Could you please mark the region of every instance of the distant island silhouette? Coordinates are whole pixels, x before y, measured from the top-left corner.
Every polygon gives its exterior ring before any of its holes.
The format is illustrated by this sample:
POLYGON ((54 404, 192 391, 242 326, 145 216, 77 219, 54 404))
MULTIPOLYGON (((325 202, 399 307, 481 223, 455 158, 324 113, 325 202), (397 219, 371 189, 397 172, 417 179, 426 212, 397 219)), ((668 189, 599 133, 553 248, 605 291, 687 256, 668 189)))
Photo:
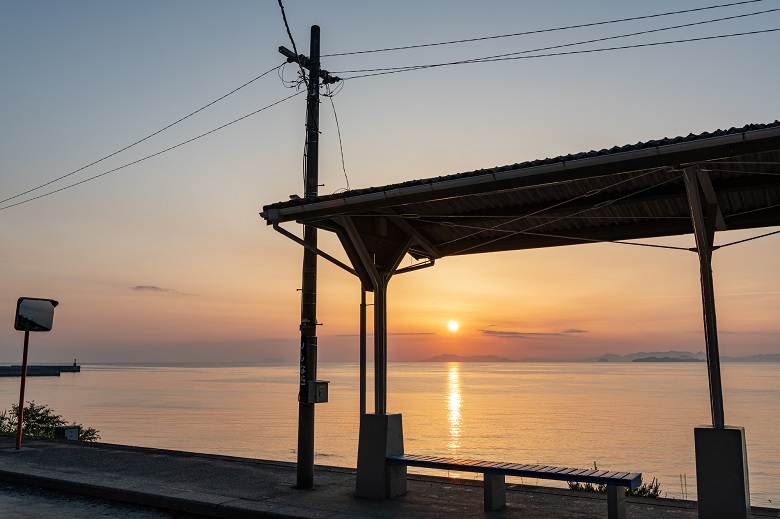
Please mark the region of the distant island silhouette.
MULTIPOLYGON (((585 362, 702 362, 706 361, 706 354, 702 351, 697 352, 673 351, 659 352, 655 351, 653 352, 640 352, 623 355, 611 354, 606 354, 596 357, 584 359, 585 362)), ((758 354, 754 355, 735 357, 720 355, 721 362, 780 362, 780 354, 758 354)))
POLYGON ((649 357, 645 357, 633 359, 632 362, 705 362, 705 360, 688 357, 658 357, 653 356, 649 357))
MULTIPOLYGON (((463 356, 455 354, 447 353, 419 360, 417 362, 597 362, 601 363, 610 362, 624 363, 631 362, 706 362, 706 356, 704 352, 667 351, 665 352, 639 352, 622 355, 608 353, 600 356, 582 359, 558 359, 530 358, 514 359, 492 355, 463 356)), ((780 354, 759 354, 739 357, 721 356, 720 361, 725 362, 780 362, 780 354)))

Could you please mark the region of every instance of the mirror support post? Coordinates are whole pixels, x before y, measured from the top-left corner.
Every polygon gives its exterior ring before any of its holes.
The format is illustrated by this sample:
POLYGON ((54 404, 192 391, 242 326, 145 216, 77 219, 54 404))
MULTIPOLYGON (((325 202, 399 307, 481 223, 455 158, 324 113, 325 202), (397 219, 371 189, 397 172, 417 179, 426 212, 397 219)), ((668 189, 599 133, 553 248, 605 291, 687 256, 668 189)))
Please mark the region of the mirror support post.
POLYGON ((23 421, 24 401, 27 367, 29 336, 29 331, 25 331, 24 339, 23 358, 21 376, 19 403, 17 417, 16 450, 19 450, 21 446, 22 430, 23 421))

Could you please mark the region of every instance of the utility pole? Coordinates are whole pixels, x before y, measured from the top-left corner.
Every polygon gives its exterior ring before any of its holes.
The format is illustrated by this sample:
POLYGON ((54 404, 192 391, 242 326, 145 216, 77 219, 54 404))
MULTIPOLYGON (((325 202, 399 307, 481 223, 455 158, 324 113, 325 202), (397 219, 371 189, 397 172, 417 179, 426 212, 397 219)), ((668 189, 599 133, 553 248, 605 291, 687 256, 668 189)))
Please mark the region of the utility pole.
MULTIPOLYGON (((301 321, 299 409, 299 419, 297 453, 297 487, 305 489, 314 487, 314 449, 315 402, 319 401, 316 388, 317 354, 316 315, 317 263, 317 230, 315 226, 304 225, 304 241, 309 247, 304 248, 303 257, 301 296, 301 321)), ((326 84, 341 80, 320 69, 320 27, 315 25, 311 27, 310 48, 310 57, 298 56, 284 47, 279 47, 279 52, 285 56, 290 63, 297 62, 301 68, 309 70, 307 101, 306 134, 306 166, 304 192, 305 199, 318 196, 318 147, 319 125, 319 94, 320 78, 326 84)))

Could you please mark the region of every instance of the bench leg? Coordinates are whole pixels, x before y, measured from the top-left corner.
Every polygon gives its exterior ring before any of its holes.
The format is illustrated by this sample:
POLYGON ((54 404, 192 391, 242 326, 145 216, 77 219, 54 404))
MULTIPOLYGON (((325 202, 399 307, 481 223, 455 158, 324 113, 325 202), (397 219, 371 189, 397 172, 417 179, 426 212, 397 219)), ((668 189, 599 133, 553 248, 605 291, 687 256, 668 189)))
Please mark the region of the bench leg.
POLYGON ((484 489, 484 507, 485 511, 492 511, 501 509, 506 507, 505 475, 484 474, 483 491, 484 489))
POLYGON ((613 485, 608 485, 607 488, 608 514, 608 519, 625 519, 626 515, 625 510, 625 487, 613 485))

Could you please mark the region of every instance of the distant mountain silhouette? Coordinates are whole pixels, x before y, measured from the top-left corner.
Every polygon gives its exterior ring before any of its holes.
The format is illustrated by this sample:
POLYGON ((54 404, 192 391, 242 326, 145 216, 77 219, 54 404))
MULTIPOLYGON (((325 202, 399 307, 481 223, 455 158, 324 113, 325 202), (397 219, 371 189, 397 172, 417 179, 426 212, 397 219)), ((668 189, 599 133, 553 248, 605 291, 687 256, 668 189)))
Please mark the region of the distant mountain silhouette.
MULTIPOLYGON (((696 353, 681 351, 668 351, 664 352, 640 352, 623 355, 612 354, 610 353, 599 356, 584 359, 585 362, 685 362, 706 361, 706 354, 702 351, 696 353)), ((738 357, 720 356, 721 362, 780 362, 780 354, 760 354, 756 355, 738 357)))
POLYGON ((424 359, 421 362, 515 362, 515 360, 503 357, 490 355, 468 356, 461 356, 453 354, 444 354, 430 358, 424 359))
MULTIPOLYGON (((602 362, 702 362, 706 361, 706 354, 702 351, 696 353, 683 351, 667 351, 665 352, 639 352, 623 355, 608 353, 597 357, 593 357, 580 360, 574 359, 561 359, 527 358, 513 359, 492 355, 462 356, 448 353, 420 360, 418 362, 602 362)), ((760 354, 748 356, 738 357, 720 356, 721 362, 780 362, 780 354, 760 354)))
POLYGON ((650 357, 635 358, 632 362, 704 362, 704 360, 688 357, 658 357, 652 356, 650 357))
POLYGON ((722 360, 726 362, 780 362, 780 354, 758 354, 756 355, 740 357, 721 357, 722 360))
POLYGON ((706 354, 702 352, 695 353, 683 351, 668 351, 662 352, 655 351, 651 352, 638 352, 624 355, 620 355, 608 353, 600 356, 584 359, 587 362, 632 362, 636 359, 641 359, 654 357, 659 358, 688 359, 697 360, 706 360, 706 354))

